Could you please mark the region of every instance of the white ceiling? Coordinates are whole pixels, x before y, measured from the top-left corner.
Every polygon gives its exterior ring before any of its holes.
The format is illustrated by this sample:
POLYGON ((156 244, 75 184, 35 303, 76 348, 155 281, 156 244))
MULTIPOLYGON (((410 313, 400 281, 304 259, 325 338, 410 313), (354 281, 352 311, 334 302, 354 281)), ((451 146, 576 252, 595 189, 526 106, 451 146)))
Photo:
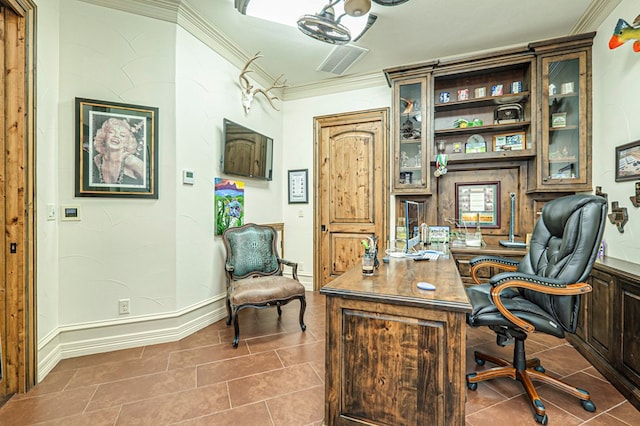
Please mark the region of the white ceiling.
MULTIPOLYGON (((385 68, 510 46, 572 34, 594 31, 612 10, 619 4, 618 0, 411 0, 398 6, 382 6, 372 3, 372 13, 378 14, 378 20, 355 45, 369 49, 368 53, 347 70, 345 77, 382 72, 385 68)), ((173 0, 187 5, 248 58, 259 50, 263 55, 258 65, 272 77, 284 73, 291 87, 310 85, 339 77, 333 73, 315 71, 335 46, 307 37, 297 29, 242 15, 234 8, 234 0, 173 0)), ((278 7, 278 0, 273 0, 274 7, 278 7)))

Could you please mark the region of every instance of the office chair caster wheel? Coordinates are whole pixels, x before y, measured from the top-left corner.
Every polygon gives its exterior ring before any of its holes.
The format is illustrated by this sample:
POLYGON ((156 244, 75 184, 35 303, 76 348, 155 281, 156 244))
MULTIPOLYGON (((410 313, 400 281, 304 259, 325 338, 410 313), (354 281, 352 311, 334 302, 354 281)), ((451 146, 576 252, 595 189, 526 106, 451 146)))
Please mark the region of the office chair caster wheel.
POLYGON ((534 371, 535 370, 541 373, 545 373, 545 368, 539 365, 540 366, 534 367, 534 371))
POLYGON ((486 361, 484 359, 476 358, 475 361, 477 365, 481 366, 485 365, 486 361))
POLYGON ((546 414, 542 416, 538 414, 535 414, 535 421, 543 425, 547 425, 548 421, 548 418, 546 414))
POLYGON ((594 403, 590 400, 581 400, 581 403, 583 407, 586 411, 593 412, 595 412, 596 408, 594 403))
POLYGON ((473 391, 477 390, 478 384, 476 383, 471 383, 467 382, 467 385, 468 389, 473 391))

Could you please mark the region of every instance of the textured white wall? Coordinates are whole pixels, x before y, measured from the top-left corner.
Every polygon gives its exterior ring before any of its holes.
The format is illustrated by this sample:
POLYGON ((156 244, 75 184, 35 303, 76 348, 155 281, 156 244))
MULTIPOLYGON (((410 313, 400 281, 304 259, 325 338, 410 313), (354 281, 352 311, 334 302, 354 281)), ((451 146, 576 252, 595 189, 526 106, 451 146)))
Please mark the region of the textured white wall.
POLYGON ((239 70, 177 25, 73 0, 38 0, 38 147, 37 158, 38 248, 37 291, 40 380, 60 358, 180 338, 224 312, 223 248, 219 237, 214 236, 213 179, 222 175, 220 169, 222 121, 226 117, 275 138, 274 180, 270 182, 242 179, 246 186, 246 222, 282 222, 282 114, 258 99, 247 117, 242 110, 237 79, 239 70), (74 196, 75 148, 75 97, 158 107, 159 200, 74 196), (46 204, 81 206, 82 220, 77 222, 46 221, 46 204), (182 171, 186 167, 196 172, 196 185, 182 185, 182 171), (118 299, 131 299, 131 315, 118 315, 118 299))
POLYGON ((75 1, 63 0, 60 4, 60 67, 59 204, 79 204, 82 210, 82 220, 78 222, 61 222, 59 226, 59 292, 60 302, 59 325, 81 324, 118 318, 117 299, 131 299, 131 317, 176 310, 175 279, 176 275, 175 248, 176 231, 175 222, 176 207, 175 174, 175 52, 171 47, 176 45, 175 26, 169 23, 141 17, 75 1), (159 200, 74 197, 75 97, 158 107, 159 200))
POLYGON ((37 184, 36 199, 37 213, 36 220, 38 225, 36 238, 38 254, 36 260, 37 312, 38 342, 55 333, 57 327, 59 310, 58 221, 47 221, 47 204, 58 205, 58 187, 59 183, 58 166, 58 152, 59 112, 58 104, 59 80, 59 0, 46 1, 38 0, 37 9, 39 21, 36 35, 38 50, 36 59, 37 69, 37 106, 38 110, 36 138, 37 146, 36 166, 37 184))
POLYGON ((640 208, 634 207, 629 198, 635 194, 635 181, 615 182, 615 147, 634 141, 640 140, 640 105, 638 101, 640 94, 640 53, 633 52, 631 41, 611 51, 607 46, 618 19, 622 18, 631 24, 640 11, 637 1, 624 0, 603 23, 598 30, 593 49, 593 178, 594 186, 601 186, 603 192, 608 193, 609 207, 612 201, 618 201, 620 206, 628 208, 629 220, 624 229, 624 233, 620 233, 614 225, 608 222, 605 232, 606 255, 640 264, 640 208))
POLYGON ((242 107, 238 78, 239 70, 227 62, 202 43, 179 27, 177 33, 176 66, 176 120, 177 136, 176 140, 177 248, 177 295, 179 307, 186 307, 210 297, 223 297, 225 293, 224 272, 224 249, 220 236, 214 236, 214 177, 225 177, 245 182, 245 222, 271 223, 282 221, 282 113, 271 108, 263 97, 257 96, 249 114, 245 115, 242 107), (273 180, 268 182, 240 177, 223 176, 220 162, 223 150, 222 145, 223 117, 274 138, 274 149, 273 180), (182 169, 190 169, 195 172, 196 182, 194 186, 182 184, 182 169))

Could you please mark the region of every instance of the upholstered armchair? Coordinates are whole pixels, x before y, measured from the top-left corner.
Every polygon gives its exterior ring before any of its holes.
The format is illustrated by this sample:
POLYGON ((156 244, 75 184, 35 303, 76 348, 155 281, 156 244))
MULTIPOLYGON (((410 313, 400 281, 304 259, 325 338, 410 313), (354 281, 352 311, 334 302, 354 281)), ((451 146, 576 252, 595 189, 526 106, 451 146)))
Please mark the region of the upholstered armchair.
POLYGON ((233 319, 234 333, 233 347, 237 347, 239 342, 239 328, 238 313, 245 308, 259 308, 276 307, 279 318, 282 312, 280 307, 297 298, 300 302, 299 320, 301 329, 305 332, 304 315, 306 306, 305 289, 298 279, 297 271, 298 263, 282 259, 278 256, 277 247, 277 234, 275 229, 270 226, 253 224, 247 224, 240 227, 229 228, 222 234, 226 252, 225 266, 227 293, 226 305, 228 314, 227 325, 230 325, 233 319), (292 268, 292 278, 283 276, 283 264, 292 268))
POLYGON ((575 333, 580 306, 580 295, 591 291, 591 286, 585 282, 590 273, 600 245, 605 225, 607 207, 606 200, 598 196, 577 194, 552 200, 544 205, 541 216, 535 226, 530 243, 529 251, 520 262, 489 256, 478 257, 471 260, 472 276, 476 283, 480 283, 477 270, 488 266, 501 268, 502 272, 491 277, 489 282, 469 287, 467 291, 473 310, 466 320, 472 327, 487 326, 497 334, 497 345, 504 346, 515 342, 512 362, 475 351, 474 355, 476 363, 482 366, 487 360, 498 367, 466 374, 467 385, 470 390, 476 390, 478 382, 501 377, 507 377, 521 382, 532 405, 535 421, 546 425, 548 420, 543 404, 533 384, 533 380, 543 382, 578 398, 586 411, 595 411, 596 407, 587 391, 572 386, 547 374, 537 358, 526 360, 525 343, 528 333, 537 332, 544 333, 561 338, 567 333, 575 333))

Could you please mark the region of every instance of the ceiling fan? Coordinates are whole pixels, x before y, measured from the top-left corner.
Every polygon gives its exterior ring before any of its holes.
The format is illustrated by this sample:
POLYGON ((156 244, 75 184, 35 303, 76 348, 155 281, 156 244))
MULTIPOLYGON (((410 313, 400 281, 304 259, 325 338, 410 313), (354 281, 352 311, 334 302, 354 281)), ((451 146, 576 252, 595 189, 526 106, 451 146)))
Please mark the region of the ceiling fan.
MULTIPOLYGON (((332 44, 345 44, 351 41, 357 41, 373 24, 378 17, 370 11, 372 2, 384 6, 395 6, 406 2, 409 0, 323 0, 327 2, 317 14, 307 14, 304 10, 304 3, 299 0, 291 0, 287 6, 282 0, 278 0, 278 8, 273 0, 235 0, 235 7, 240 13, 289 25, 289 15, 294 14, 291 24, 298 27, 303 34, 318 40, 332 44), (295 15, 296 10, 300 11, 295 15)), ((321 0, 315 0, 316 7, 322 4, 321 0)))
POLYGON ((369 13, 371 6, 371 1, 384 6, 393 6, 401 4, 409 0, 330 0, 330 2, 324 6, 320 12, 316 14, 306 14, 298 19, 297 24, 301 32, 308 36, 330 44, 345 44, 352 41, 352 37, 349 28, 341 23, 342 18, 346 16, 357 17, 361 17, 368 14, 366 23, 364 28, 353 40, 356 41, 371 27, 376 20, 378 16, 369 13), (336 6, 343 1, 343 7, 344 13, 336 17, 334 6, 336 6))

